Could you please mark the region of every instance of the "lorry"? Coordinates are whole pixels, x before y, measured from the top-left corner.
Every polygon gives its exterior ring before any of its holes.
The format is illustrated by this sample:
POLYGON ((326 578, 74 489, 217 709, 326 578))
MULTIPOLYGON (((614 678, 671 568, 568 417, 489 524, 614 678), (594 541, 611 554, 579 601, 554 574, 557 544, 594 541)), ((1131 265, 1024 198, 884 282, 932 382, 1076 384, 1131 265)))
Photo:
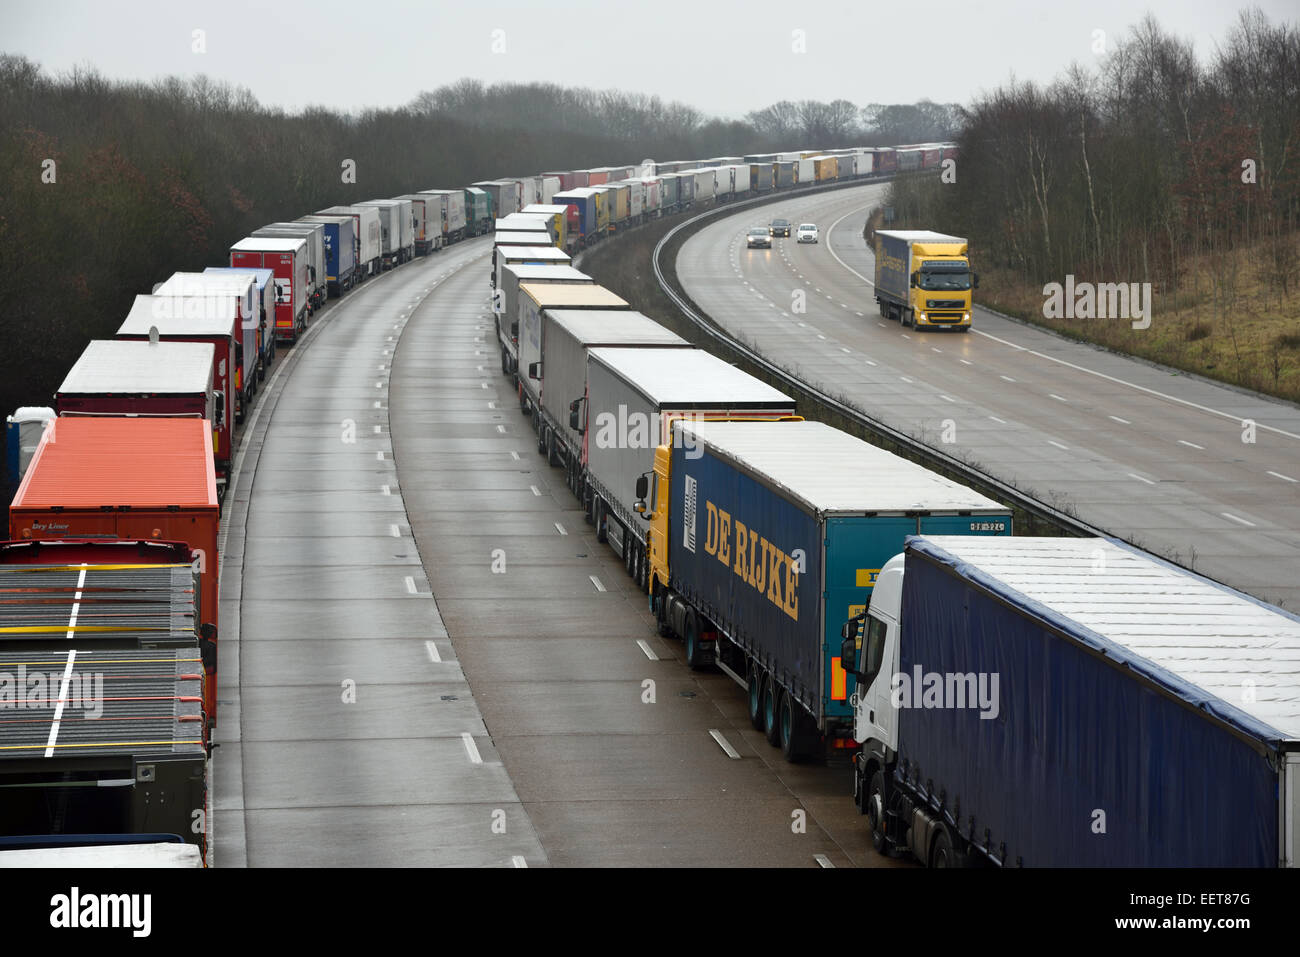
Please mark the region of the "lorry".
POLYGON ((1295 867, 1300 858, 1300 678, 1292 664, 1300 658, 1300 618, 1115 540, 1100 538, 979 538, 925 534, 909 539, 903 551, 884 564, 868 608, 845 623, 841 651, 857 674, 853 791, 877 850, 909 853, 930 866, 1119 867, 1295 867))
POLYGON ((257 390, 257 328, 260 321, 260 304, 257 300, 255 282, 249 273, 217 274, 177 272, 154 288, 154 296, 186 296, 198 298, 225 296, 233 298, 239 318, 235 328, 235 359, 233 370, 235 397, 235 423, 242 423, 251 406, 257 390))
POLYGON ((9 509, 9 538, 13 540, 87 539, 180 542, 188 546, 199 571, 198 628, 213 647, 204 649, 204 701, 211 703, 210 720, 214 719, 217 696, 217 664, 219 572, 218 537, 220 507, 214 475, 214 456, 210 423, 192 418, 116 417, 62 417, 51 421, 9 509))
POLYGON ((274 273, 268 269, 235 268, 226 266, 224 267, 205 267, 204 274, 217 275, 248 275, 253 277, 259 314, 257 334, 258 352, 258 366, 257 373, 259 382, 264 380, 266 372, 274 361, 276 338, 273 331, 273 325, 275 314, 275 294, 274 273))
POLYGON ((588 349, 586 392, 570 398, 570 429, 579 436, 580 464, 577 485, 579 497, 595 527, 598 541, 608 542, 643 591, 647 589, 647 522, 634 508, 636 480, 653 466, 656 448, 668 441, 672 421, 687 416, 766 418, 794 415, 794 399, 703 350, 615 348, 588 349))
POLYGON ((498 273, 499 279, 493 299, 493 310, 495 314, 498 339, 501 346, 503 374, 512 375, 517 372, 517 346, 519 330, 518 315, 518 290, 521 282, 542 283, 594 284, 593 278, 567 264, 507 264, 502 265, 498 273))
POLYGON ((324 273, 328 295, 337 298, 361 280, 357 266, 357 258, 359 254, 359 243, 356 232, 357 222, 353 216, 307 215, 297 220, 306 223, 316 223, 322 225, 322 238, 325 255, 325 268, 324 273))
POLYGON ((471 188, 481 190, 491 197, 492 205, 488 212, 489 216, 503 217, 518 211, 521 207, 520 184, 512 180, 493 180, 473 183, 471 188))
POLYGON ((565 249, 568 245, 567 231, 569 206, 561 204, 531 204, 521 211, 525 214, 543 217, 552 233, 556 238, 556 248, 565 249))
POLYGON ((558 192, 552 198, 553 204, 564 204, 567 208, 566 249, 580 249, 594 241, 599 233, 596 199, 596 193, 589 187, 579 187, 569 190, 558 192))
POLYGON ((361 207, 370 207, 379 211, 382 251, 381 269, 391 269, 414 257, 414 218, 411 201, 402 199, 374 199, 355 203, 361 207))
POLYGON ((227 311, 228 297, 210 297, 210 301, 196 297, 136 296, 131 310, 117 332, 117 339, 154 340, 209 343, 213 346, 212 387, 216 394, 215 417, 210 423, 209 445, 214 457, 213 466, 216 480, 224 493, 233 456, 235 416, 235 340, 239 318, 233 310, 227 311))
POLYGON ((510 265, 571 265, 571 258, 566 252, 549 245, 527 245, 523 246, 499 245, 493 248, 493 273, 491 285, 495 289, 500 289, 503 279, 501 272, 504 267, 510 265))
POLYGON ((535 205, 552 205, 554 194, 558 192, 562 189, 560 176, 555 175, 543 174, 540 178, 540 190, 539 197, 535 205))
MULTIPOLYGON (((662 632, 680 635, 691 668, 714 663, 746 689, 750 722, 791 761, 818 758, 849 760, 855 750, 853 681, 842 659, 841 626, 869 603, 879 572, 909 536, 919 532, 961 535, 1011 535, 1011 509, 920 466, 823 423, 807 421, 699 421, 686 416, 653 452, 653 464, 640 478, 623 476, 624 483, 636 482, 635 512, 648 524, 651 605, 662 632)), ((773 418, 782 409, 771 406, 761 418, 773 418)))
POLYGON ((875 296, 882 318, 899 320, 903 326, 915 328, 954 328, 968 334, 972 321, 972 290, 978 288, 979 276, 970 271, 967 240, 930 231, 912 230, 875 230, 875 296))
POLYGON ((356 266, 358 271, 356 284, 381 272, 383 251, 382 229, 379 210, 372 206, 353 205, 349 206, 335 206, 316 211, 318 216, 351 216, 354 220, 354 232, 357 238, 356 266))
POLYGON ((215 423, 218 397, 213 388, 214 347, 211 343, 193 342, 113 340, 92 340, 65 377, 55 395, 55 408, 60 416, 143 416, 189 417, 215 423))
POLYGON ((273 271, 276 297, 274 335, 281 341, 293 342, 306 327, 309 279, 305 238, 247 237, 230 247, 230 266, 253 269, 264 268, 273 271))
POLYGON ((517 213, 494 221, 494 234, 499 235, 504 233, 517 232, 523 233, 530 232, 545 233, 549 238, 550 244, 558 246, 558 236, 547 216, 532 214, 517 213))
POLYGON ((466 191, 461 189, 430 189, 419 191, 423 194, 441 197, 441 205, 443 245, 449 245, 462 240, 467 236, 466 191))
POLYGON ((328 296, 327 263, 325 249, 324 224, 315 222, 293 221, 272 223, 254 230, 250 235, 257 237, 303 238, 307 240, 308 294, 307 312, 308 318, 324 304, 328 296))
POLYGON ((570 419, 571 411, 578 412, 587 393, 588 354, 592 348, 618 347, 690 349, 690 342, 643 314, 632 310, 570 310, 561 308, 546 311, 543 332, 543 370, 545 374, 541 396, 542 437, 549 464, 566 468, 569 488, 578 494, 584 461, 582 436, 570 419))
POLYGON ((627 302, 603 286, 592 283, 540 283, 520 282, 516 318, 518 326, 515 367, 518 371, 520 407, 522 411, 533 416, 534 428, 539 430, 539 450, 543 450, 545 437, 541 434, 540 402, 544 371, 542 344, 547 311, 555 309, 586 310, 626 310, 630 308, 627 302))
POLYGON ((395 198, 410 201, 414 226, 414 255, 418 256, 427 255, 443 246, 442 212, 443 202, 442 197, 427 194, 413 193, 403 195, 395 198))
POLYGON ((686 171, 692 178, 691 194, 693 203, 704 204, 710 203, 715 199, 716 181, 716 170, 712 168, 699 168, 686 171))
POLYGON ((809 158, 805 157, 795 161, 795 180, 797 185, 806 186, 812 186, 816 181, 816 172, 814 162, 809 158))

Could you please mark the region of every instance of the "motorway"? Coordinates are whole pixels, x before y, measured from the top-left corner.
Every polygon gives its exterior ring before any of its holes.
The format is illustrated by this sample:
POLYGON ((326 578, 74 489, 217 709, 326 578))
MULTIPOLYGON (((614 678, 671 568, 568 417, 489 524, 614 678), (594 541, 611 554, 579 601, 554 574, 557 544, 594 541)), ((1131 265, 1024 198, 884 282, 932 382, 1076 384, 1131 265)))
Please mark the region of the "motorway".
POLYGON ((282 354, 247 425, 226 507, 221 604, 219 722, 214 736, 212 838, 216 866, 908 866, 876 855, 852 801, 848 769, 790 765, 748 724, 744 692, 721 672, 692 673, 680 659, 680 644, 659 638, 644 602, 607 546, 599 545, 558 471, 547 467, 499 365, 488 298, 487 241, 475 239, 370 281, 316 316, 304 340, 282 354))
MULTIPOLYGON (((884 422, 1105 531, 1294 612, 1300 612, 1300 408, 1083 344, 976 307, 971 334, 905 329, 880 317, 871 286, 875 263, 862 237, 867 213, 884 199, 883 183, 794 198, 719 216, 682 244, 675 267, 684 291, 722 328, 789 372, 884 422), (822 240, 816 245, 774 238, 772 250, 744 248, 745 231, 776 218, 818 223, 822 240)), ((979 250, 971 251, 978 272, 979 250)))

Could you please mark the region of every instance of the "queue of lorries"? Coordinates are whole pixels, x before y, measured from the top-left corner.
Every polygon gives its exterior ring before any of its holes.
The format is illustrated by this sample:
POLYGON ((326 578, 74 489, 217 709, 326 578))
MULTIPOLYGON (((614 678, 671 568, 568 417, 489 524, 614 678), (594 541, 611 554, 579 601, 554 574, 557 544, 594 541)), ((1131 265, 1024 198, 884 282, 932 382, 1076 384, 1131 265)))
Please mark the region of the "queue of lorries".
MULTIPOLYGON (((273 223, 232 245, 228 265, 173 276, 134 302, 115 339, 91 342, 62 385, 9 513, 9 542, 0 543, 0 582, 21 599, 0 602, 0 669, 27 668, 47 676, 41 692, 17 704, 0 680, 0 707, 27 707, 23 722, 0 722, 0 851, 77 842, 77 834, 206 847, 208 731, 216 720, 220 504, 242 423, 281 345, 295 342, 318 307, 369 277, 471 235, 494 233, 492 276, 503 364, 550 464, 562 469, 601 541, 614 549, 648 599, 662 633, 680 636, 691 668, 716 665, 748 690, 750 720, 789 758, 852 761, 855 799, 878 848, 911 852, 928 864, 1294 864, 1300 803, 1300 695, 1293 675, 1269 667, 1273 656, 1300 655, 1300 620, 1109 540, 1011 538, 1011 511, 986 497, 798 413, 794 399, 684 341, 572 266, 570 253, 659 213, 800 184, 937 166, 952 150, 951 146, 817 151, 551 173, 328 208, 291 223, 273 223), (93 690, 95 677, 131 691, 117 696, 93 690), (70 712, 99 707, 93 722, 70 712), (1233 688, 1251 681, 1249 700, 1233 688)), ((921 250, 918 272, 961 250, 921 250)))

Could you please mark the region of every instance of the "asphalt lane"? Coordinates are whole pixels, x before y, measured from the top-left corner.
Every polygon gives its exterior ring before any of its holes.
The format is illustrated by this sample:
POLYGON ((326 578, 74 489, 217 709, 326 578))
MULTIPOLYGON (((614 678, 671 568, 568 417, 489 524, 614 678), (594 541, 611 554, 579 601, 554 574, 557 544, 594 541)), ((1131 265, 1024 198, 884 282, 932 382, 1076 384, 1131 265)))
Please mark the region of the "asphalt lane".
POLYGON ((393 353, 413 310, 436 307, 441 282, 487 249, 481 240, 457 246, 369 281, 315 317, 306 337, 280 357, 246 429, 238 475, 226 503, 221 609, 219 720, 214 740, 212 834, 216 866, 523 866, 547 862, 489 737, 451 643, 413 541, 393 458, 388 397, 393 353))
POLYGON ((904 329, 879 317, 871 284, 874 262, 861 236, 869 210, 882 200, 885 186, 874 184, 827 194, 791 198, 717 219, 687 241, 678 255, 677 272, 686 291, 722 327, 788 370, 896 428, 1121 538, 1296 612, 1300 606, 1300 408, 1072 341, 976 307, 972 334, 904 329), (775 239, 772 250, 746 250, 744 231, 779 217, 821 226, 820 244, 775 239))

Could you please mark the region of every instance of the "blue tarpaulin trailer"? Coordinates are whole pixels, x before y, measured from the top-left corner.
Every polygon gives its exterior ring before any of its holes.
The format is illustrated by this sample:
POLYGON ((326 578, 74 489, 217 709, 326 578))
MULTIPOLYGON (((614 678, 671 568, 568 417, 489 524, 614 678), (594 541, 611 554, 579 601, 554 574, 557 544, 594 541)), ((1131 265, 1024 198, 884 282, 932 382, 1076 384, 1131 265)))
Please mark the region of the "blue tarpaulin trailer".
POLYGON ((327 286, 329 294, 337 298, 354 284, 357 278, 355 274, 358 254, 358 241, 356 235, 356 220, 351 216, 313 215, 301 217, 304 222, 320 222, 324 228, 324 234, 327 286))

